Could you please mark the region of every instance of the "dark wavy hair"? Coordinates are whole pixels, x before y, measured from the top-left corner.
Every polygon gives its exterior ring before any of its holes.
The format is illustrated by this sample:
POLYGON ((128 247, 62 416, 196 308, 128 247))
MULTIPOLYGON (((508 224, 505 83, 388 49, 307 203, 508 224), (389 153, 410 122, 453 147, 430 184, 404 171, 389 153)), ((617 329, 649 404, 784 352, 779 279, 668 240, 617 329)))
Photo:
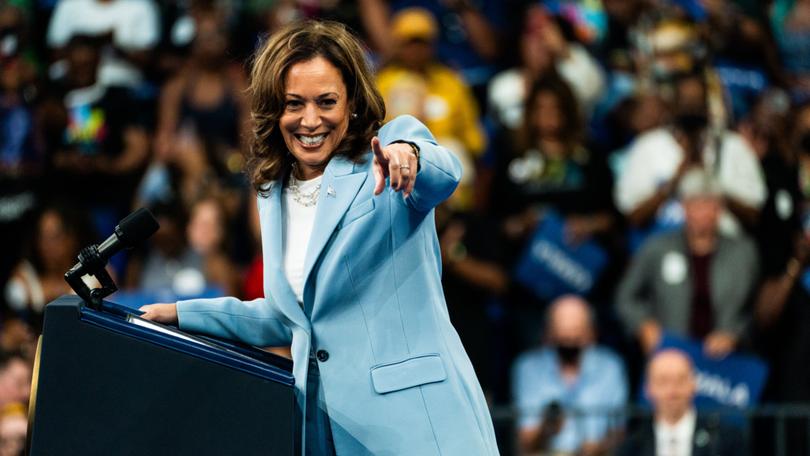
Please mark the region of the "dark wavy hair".
POLYGON ((349 111, 353 113, 346 134, 333 153, 344 155, 355 161, 360 161, 385 117, 384 101, 374 82, 373 74, 366 61, 364 52, 359 40, 342 24, 330 21, 316 21, 312 20, 289 25, 274 34, 262 45, 254 56, 249 90, 253 125, 253 136, 246 163, 246 171, 253 187, 262 195, 266 189, 265 185, 284 176, 294 159, 289 152, 279 129, 279 120, 284 112, 286 76, 290 68, 297 63, 308 61, 319 56, 325 58, 339 70, 347 90, 349 111))
POLYGON ((524 123, 522 129, 522 147, 527 148, 535 146, 539 133, 535 127, 536 101, 541 94, 548 93, 553 95, 557 100, 563 124, 559 133, 562 141, 572 150, 583 141, 583 122, 579 108, 578 102, 571 88, 559 75, 553 74, 539 78, 532 86, 526 98, 524 108, 524 123))

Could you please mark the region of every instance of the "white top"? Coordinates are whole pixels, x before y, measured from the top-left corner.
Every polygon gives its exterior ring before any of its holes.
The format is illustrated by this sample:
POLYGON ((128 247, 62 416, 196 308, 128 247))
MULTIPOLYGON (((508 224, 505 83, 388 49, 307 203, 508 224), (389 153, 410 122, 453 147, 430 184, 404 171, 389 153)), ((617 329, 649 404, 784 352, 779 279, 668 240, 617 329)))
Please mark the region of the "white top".
MULTIPOLYGON (((683 159, 684 152, 668 128, 663 127, 651 131, 638 137, 627 152, 625 164, 617 180, 615 191, 615 202, 621 212, 628 214, 657 191, 659 187, 671 179, 683 159)), ((763 173, 758 159, 752 149, 739 134, 727 130, 722 133, 723 137, 719 157, 708 140, 704 152, 704 161, 711 170, 719 158, 719 167, 713 171, 723 192, 741 202, 755 208, 760 208, 764 203, 766 196, 766 188, 763 173)), ((721 217, 720 230, 727 234, 736 234, 739 230, 739 223, 727 210, 721 217)))
MULTIPOLYGON (((119 48, 128 51, 146 50, 155 46, 160 38, 159 13, 156 4, 151 0, 117 0, 105 3, 94 0, 61 0, 56 6, 48 28, 47 43, 51 48, 60 48, 65 46, 74 35, 96 35, 112 32, 114 45, 119 48)), ((99 80, 106 85, 119 84, 129 86, 140 81, 140 72, 128 62, 106 49, 102 54, 99 72, 99 80)))
MULTIPOLYGON (((294 199, 294 194, 285 186, 281 203, 283 220, 282 237, 282 250, 284 270, 286 277, 296 296, 299 304, 303 304, 304 276, 304 266, 307 250, 315 219, 317 204, 307 207, 294 199)), ((320 184, 323 176, 305 181, 299 181, 291 176, 290 180, 297 183, 300 193, 304 195, 311 195, 320 184)))
POLYGON ((693 437, 695 432, 696 422, 696 414, 694 409, 690 409, 674 426, 661 421, 656 421, 654 428, 656 443, 656 456, 691 456, 693 447, 693 437))

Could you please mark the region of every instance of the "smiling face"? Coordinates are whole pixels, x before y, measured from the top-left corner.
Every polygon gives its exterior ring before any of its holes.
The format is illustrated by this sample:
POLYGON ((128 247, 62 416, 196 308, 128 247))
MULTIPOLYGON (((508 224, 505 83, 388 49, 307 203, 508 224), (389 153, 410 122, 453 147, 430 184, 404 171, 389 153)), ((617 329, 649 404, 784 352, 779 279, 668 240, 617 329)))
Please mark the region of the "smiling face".
POLYGON ((350 109, 348 102, 347 89, 339 70, 323 57, 318 56, 312 59, 297 63, 290 67, 285 80, 285 104, 283 113, 279 121, 280 131, 288 149, 295 159, 302 179, 310 179, 316 177, 322 173, 333 153, 342 141, 348 128, 350 109))

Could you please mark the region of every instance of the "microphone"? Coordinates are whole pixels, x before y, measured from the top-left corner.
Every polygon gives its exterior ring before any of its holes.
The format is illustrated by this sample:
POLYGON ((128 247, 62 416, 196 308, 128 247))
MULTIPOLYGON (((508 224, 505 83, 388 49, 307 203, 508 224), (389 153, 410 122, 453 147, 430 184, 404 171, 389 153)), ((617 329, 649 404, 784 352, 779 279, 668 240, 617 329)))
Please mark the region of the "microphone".
POLYGON ((131 248, 145 240, 153 234, 159 229, 159 224, 149 210, 145 208, 140 208, 123 219, 114 229, 114 233, 110 236, 97 247, 99 260, 106 264, 109 258, 121 250, 127 248, 131 248))
POLYGON ((100 244, 86 247, 81 250, 78 256, 78 263, 65 273, 65 279, 74 291, 94 308, 100 308, 102 299, 118 289, 105 269, 108 259, 121 250, 133 247, 148 238, 158 230, 159 224, 149 210, 145 208, 140 208, 123 219, 114 229, 114 233, 100 244), (87 274, 95 276, 101 284, 101 288, 90 290, 80 278, 87 274))

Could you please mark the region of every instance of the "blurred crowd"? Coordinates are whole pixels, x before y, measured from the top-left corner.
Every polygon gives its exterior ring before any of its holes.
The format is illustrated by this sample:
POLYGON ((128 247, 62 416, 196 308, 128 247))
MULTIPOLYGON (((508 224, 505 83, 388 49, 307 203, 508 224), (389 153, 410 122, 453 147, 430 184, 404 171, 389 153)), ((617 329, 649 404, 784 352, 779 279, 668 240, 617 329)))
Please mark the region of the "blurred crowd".
MULTIPOLYGON (((145 245, 114 257, 108 269, 121 290, 110 298, 135 305, 199 296, 234 295, 248 300, 262 295, 262 268, 255 196, 243 173, 243 153, 252 131, 245 91, 251 55, 258 44, 281 25, 311 17, 347 23, 363 40, 387 109, 387 120, 404 113, 418 117, 461 160, 465 175, 456 192, 436 212, 448 309, 491 404, 516 406, 515 432, 501 432, 502 447, 518 453, 603 454, 645 441, 631 429, 601 417, 573 418, 570 409, 622 409, 644 390, 657 408, 655 436, 681 432, 675 424, 688 419, 697 433, 702 422, 691 407, 694 385, 691 363, 678 352, 653 353, 665 334, 700 342, 707 357, 721 359, 735 353, 757 354, 770 368, 762 402, 810 404, 810 189, 810 1, 802 0, 118 0, 4 0, 0 2, 0 306, 0 455, 17 454, 22 444, 32 362, 45 304, 71 291, 63 278, 82 247, 102 241, 133 208, 149 207, 162 227, 145 245)), ((810 454, 803 432, 786 430, 792 454, 810 454)))

